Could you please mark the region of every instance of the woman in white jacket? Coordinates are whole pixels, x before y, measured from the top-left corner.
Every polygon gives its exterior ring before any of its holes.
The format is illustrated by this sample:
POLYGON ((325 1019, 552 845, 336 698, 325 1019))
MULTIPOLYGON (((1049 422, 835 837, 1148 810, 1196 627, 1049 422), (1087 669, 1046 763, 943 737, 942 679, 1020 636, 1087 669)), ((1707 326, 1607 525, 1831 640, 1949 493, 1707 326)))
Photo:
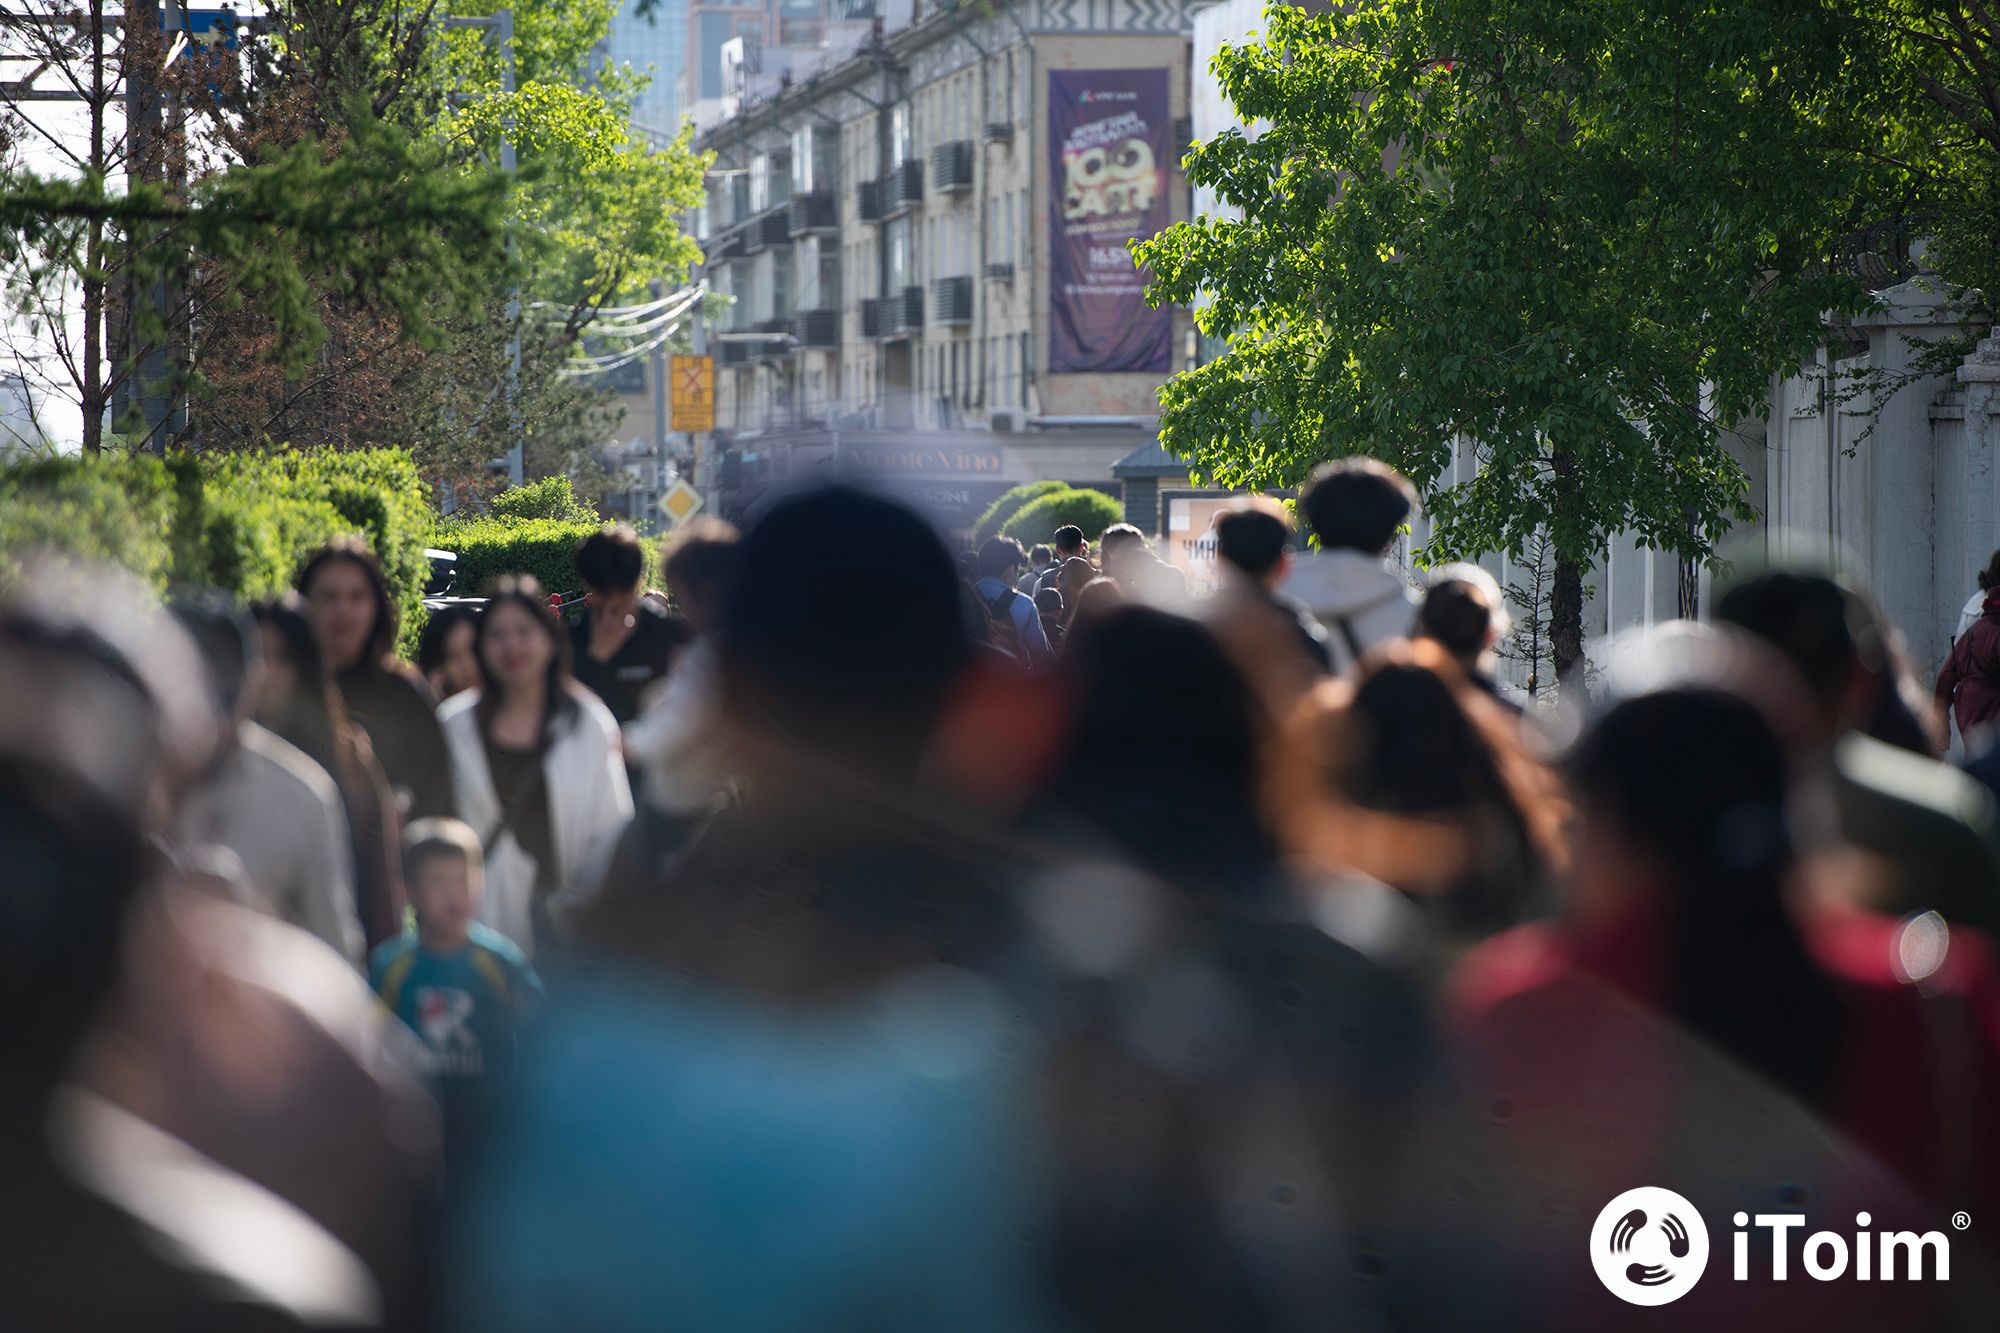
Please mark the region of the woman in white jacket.
POLYGON ((460 816, 481 836, 486 851, 486 884, 479 917, 531 956, 553 923, 588 899, 633 809, 615 719, 598 699, 570 679, 568 640, 535 579, 521 574, 500 579, 479 619, 474 646, 482 684, 449 700, 440 710, 455 779, 460 816))

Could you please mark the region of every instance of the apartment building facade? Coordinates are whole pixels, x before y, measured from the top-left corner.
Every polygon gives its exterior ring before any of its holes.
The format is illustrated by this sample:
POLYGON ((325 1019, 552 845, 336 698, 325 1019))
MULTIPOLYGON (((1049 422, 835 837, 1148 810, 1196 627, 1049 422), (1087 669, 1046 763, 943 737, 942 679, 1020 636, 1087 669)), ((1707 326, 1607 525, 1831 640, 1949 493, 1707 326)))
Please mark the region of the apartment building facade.
POLYGON ((992 6, 924 9, 892 32, 886 23, 850 55, 782 85, 701 134, 700 145, 716 151, 709 206, 695 224, 708 256, 707 281, 733 302, 709 340, 718 368, 714 485, 725 512, 745 513, 771 488, 816 475, 860 481, 903 495, 929 510, 947 530, 961 530, 1004 488, 1044 478, 1119 490, 1111 465, 1156 439, 1157 388, 1189 358, 1192 325, 1186 312, 1145 308, 1126 242, 1188 215, 1189 192, 1178 161, 1187 139, 1191 0, 997 0, 992 6))

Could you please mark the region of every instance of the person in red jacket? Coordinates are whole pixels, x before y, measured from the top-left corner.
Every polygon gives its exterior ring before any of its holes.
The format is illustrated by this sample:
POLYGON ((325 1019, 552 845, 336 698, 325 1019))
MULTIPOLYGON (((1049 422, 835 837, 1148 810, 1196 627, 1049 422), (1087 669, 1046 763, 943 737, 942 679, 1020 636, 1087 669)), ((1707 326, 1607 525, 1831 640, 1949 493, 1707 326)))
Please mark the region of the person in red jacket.
POLYGON ((2000 587, 1988 591, 1982 616, 1959 636, 1939 674, 1934 692, 1940 708, 1949 708, 1962 736, 1972 738, 1976 729, 1990 725, 2000 714, 2000 587))

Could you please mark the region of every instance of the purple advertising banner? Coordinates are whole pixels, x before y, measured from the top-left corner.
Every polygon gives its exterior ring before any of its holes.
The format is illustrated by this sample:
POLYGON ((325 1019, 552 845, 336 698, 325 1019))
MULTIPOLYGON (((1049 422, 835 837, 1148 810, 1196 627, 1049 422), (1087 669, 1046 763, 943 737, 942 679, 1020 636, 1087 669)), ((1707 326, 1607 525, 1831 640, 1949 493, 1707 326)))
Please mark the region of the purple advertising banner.
POLYGON ((1127 248, 1130 239, 1151 237, 1170 223, 1167 177, 1170 128, 1169 76, 1165 69, 1050 71, 1049 98, 1051 373, 1168 372, 1171 363, 1172 311, 1149 309, 1144 300, 1144 281, 1127 248))

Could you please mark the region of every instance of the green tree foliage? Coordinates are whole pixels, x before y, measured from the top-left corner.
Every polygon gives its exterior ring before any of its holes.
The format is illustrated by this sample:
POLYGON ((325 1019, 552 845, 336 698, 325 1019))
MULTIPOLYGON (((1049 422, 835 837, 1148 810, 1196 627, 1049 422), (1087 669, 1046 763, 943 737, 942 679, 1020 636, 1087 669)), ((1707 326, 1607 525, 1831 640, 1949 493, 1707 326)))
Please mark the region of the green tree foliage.
POLYGON ((1134 251, 1151 273, 1150 299, 1196 306, 1203 332, 1227 339, 1227 351, 1161 389, 1163 442, 1204 477, 1263 490, 1299 484, 1326 458, 1366 452, 1399 467, 1427 491, 1432 558, 1522 551, 1542 531, 1555 549, 1551 635, 1557 672, 1566 676, 1581 658, 1582 572, 1621 529, 1650 546, 1708 559, 1720 534, 1748 513, 1745 476, 1724 445, 1723 431, 1761 406, 1772 376, 1797 369, 1821 340, 1824 315, 1864 306, 1862 285, 1831 260, 1890 182, 1865 148, 1882 135, 1847 93, 1881 61, 1831 0, 1581 6, 1562 0, 1359 0, 1328 14, 1273 7, 1263 42, 1223 50, 1213 64, 1225 95, 1260 136, 1229 131, 1189 152, 1187 174, 1241 213, 1182 222, 1134 251), (1452 478, 1457 442, 1475 444, 1476 475, 1452 478))
POLYGON ((1002 528, 1002 535, 1012 537, 1026 545, 1050 542, 1057 528, 1067 525, 1079 526, 1088 541, 1096 542, 1108 527, 1123 520, 1123 507, 1108 495, 1095 490, 1064 487, 1033 500, 1015 513, 1002 528))
POLYGON ((553 476, 500 492, 489 500, 489 511, 492 517, 509 520, 551 519, 574 523, 597 524, 599 519, 596 513, 577 499, 568 476, 553 476))
POLYGON ((975 546, 999 534, 1004 524, 1024 506, 1041 497, 1070 489, 1066 483, 1058 481, 1040 481, 1015 486, 1003 493, 981 514, 972 531, 972 541, 975 546))

